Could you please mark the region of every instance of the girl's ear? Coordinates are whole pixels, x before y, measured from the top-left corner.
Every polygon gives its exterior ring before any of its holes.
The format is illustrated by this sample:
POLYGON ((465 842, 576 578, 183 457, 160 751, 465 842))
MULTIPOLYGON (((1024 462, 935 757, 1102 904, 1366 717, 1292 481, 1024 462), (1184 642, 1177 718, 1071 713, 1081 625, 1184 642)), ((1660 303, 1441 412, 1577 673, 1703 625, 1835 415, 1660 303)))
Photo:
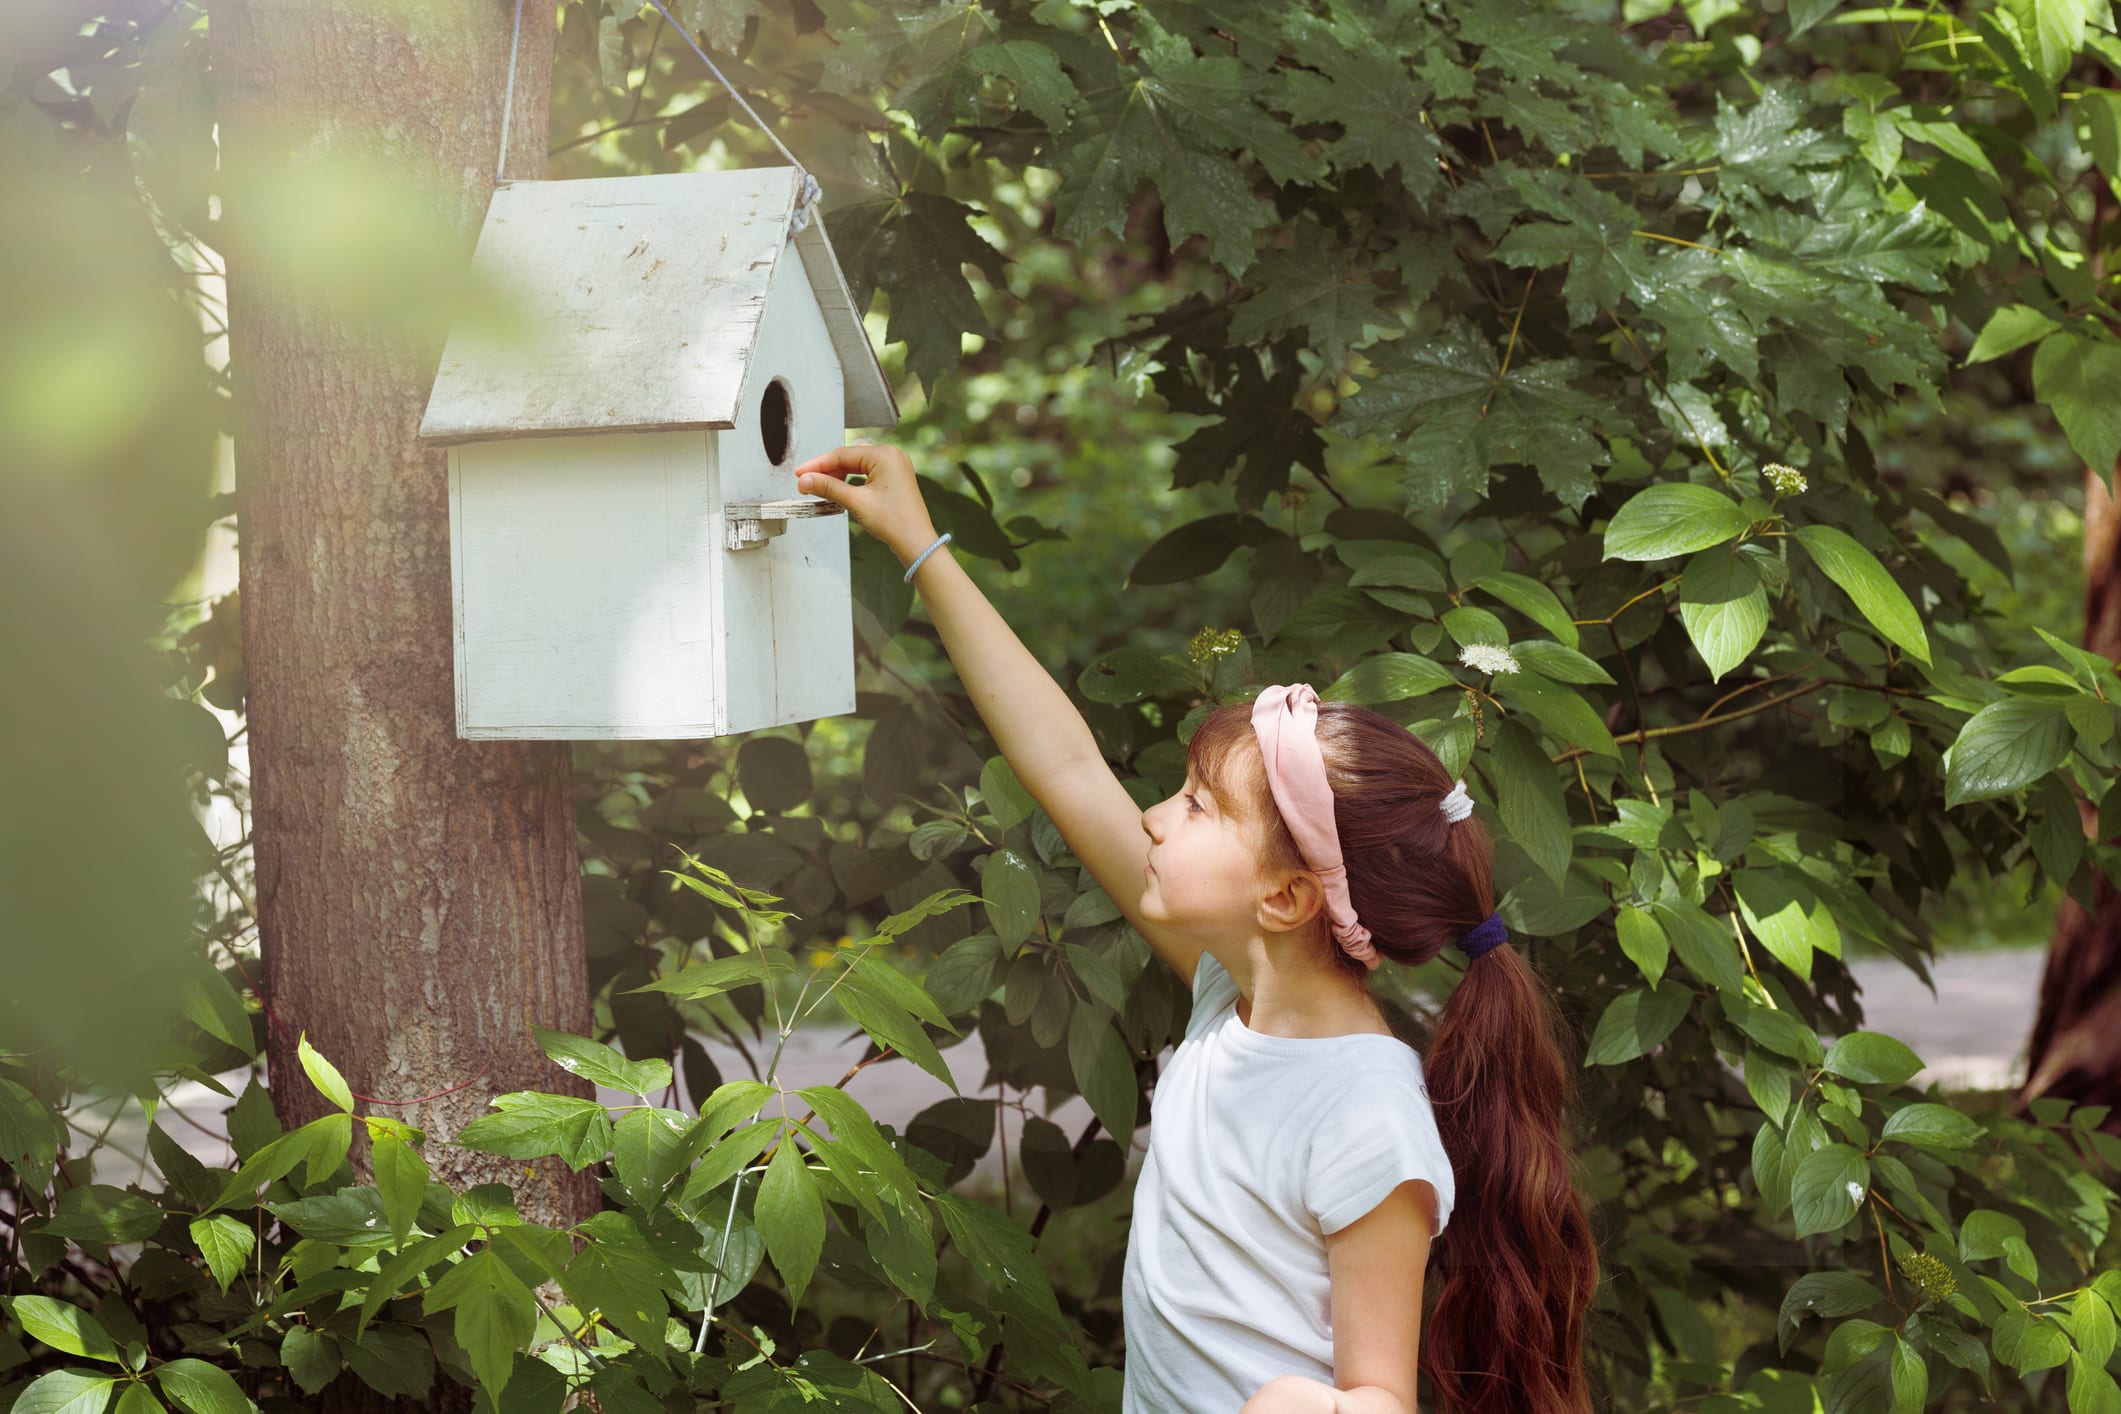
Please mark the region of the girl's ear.
POLYGON ((1257 919, 1263 930, 1270 932, 1289 932, 1301 929, 1322 912, 1324 904, 1323 888, 1315 875, 1305 870, 1280 874, 1265 881, 1257 912, 1257 919))

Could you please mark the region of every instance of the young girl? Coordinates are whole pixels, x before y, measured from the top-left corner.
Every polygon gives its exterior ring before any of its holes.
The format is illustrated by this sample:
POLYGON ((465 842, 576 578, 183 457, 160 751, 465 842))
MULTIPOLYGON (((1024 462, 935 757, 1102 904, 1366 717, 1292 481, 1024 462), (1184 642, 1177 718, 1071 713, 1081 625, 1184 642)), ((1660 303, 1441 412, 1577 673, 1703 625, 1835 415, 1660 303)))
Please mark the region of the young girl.
POLYGON ((1128 1414, 1415 1414, 1417 1364, 1450 1414, 1577 1414, 1591 1409, 1580 1346, 1599 1266, 1585 1211, 1571 1184, 1559 1129, 1568 1081, 1550 996, 1493 913, 1489 840, 1465 790, 1416 736, 1368 709, 1320 702, 1309 686, 1278 686, 1207 716, 1191 739, 1182 791, 1143 812, 1103 759, 1086 722, 936 536, 908 457, 894 449, 856 443, 799 466, 797 488, 841 504, 916 574, 932 621, 1002 754, 1121 912, 1193 992, 1192 1017, 1153 1094, 1149 1151, 1138 1181, 1123 1284, 1128 1414), (1451 945, 1466 967, 1424 1059, 1391 1032, 1365 981, 1381 957, 1419 965, 1451 945), (1461 1191, 1469 1205, 1437 1255, 1438 1286, 1423 1340, 1424 1275, 1461 1191))

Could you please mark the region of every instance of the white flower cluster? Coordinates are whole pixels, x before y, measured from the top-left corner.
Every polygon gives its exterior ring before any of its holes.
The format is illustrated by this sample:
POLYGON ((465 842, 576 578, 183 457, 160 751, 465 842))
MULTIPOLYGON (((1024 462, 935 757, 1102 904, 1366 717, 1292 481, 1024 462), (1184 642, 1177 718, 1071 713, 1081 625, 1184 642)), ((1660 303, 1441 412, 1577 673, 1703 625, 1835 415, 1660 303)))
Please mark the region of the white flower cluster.
POLYGON ((1487 674, 1509 674, 1517 672, 1519 665, 1513 655, 1505 648, 1492 645, 1474 643, 1462 646, 1459 656, 1460 663, 1487 674))
POLYGON ((1784 464, 1772 463, 1763 467, 1763 473, 1778 495, 1793 495, 1803 492, 1807 486, 1806 478, 1796 469, 1784 464))

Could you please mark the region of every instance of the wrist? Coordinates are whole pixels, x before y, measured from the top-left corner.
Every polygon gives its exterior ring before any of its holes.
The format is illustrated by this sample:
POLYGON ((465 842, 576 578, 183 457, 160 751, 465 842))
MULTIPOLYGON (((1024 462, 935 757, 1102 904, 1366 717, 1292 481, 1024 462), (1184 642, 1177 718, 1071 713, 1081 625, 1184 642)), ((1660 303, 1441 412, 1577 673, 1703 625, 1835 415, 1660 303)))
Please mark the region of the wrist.
POLYGON ((932 524, 922 528, 922 533, 908 539, 898 546, 893 547, 902 567, 910 566, 916 558, 939 538, 939 534, 932 524))

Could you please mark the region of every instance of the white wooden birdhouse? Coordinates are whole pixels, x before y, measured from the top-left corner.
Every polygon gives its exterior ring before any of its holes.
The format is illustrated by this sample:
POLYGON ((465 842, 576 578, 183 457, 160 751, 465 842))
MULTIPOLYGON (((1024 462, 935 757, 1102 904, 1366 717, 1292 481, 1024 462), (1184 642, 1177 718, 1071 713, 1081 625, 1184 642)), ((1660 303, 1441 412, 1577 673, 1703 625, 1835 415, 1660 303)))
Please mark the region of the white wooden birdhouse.
POLYGON ((844 442, 845 428, 896 425, 899 413, 815 210, 798 211, 803 175, 791 167, 508 184, 497 187, 473 256, 474 273, 501 292, 517 319, 505 335, 485 326, 451 333, 419 432, 448 451, 458 735, 467 738, 708 738, 853 710, 854 680, 848 529, 838 506, 796 493, 794 467, 844 442))

